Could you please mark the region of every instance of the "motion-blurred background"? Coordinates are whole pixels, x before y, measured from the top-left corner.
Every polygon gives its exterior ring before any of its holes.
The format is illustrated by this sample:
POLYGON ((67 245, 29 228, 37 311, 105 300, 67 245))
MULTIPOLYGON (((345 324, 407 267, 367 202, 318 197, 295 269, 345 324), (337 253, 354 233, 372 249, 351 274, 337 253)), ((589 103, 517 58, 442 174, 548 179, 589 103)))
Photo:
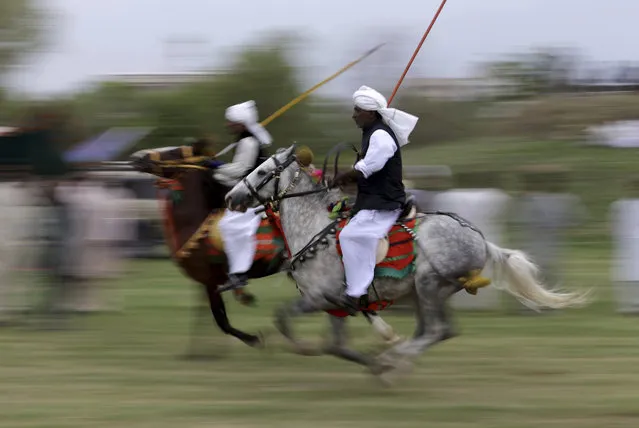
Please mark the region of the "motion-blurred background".
MULTIPOLYGON (((303 1, 109 0, 4 0, 0 1, 0 355, 0 427, 171 426, 338 426, 535 427, 636 427, 639 422, 637 319, 626 315, 639 313, 639 74, 638 26, 639 6, 631 1, 450 0, 404 81, 394 105, 421 118, 404 153, 406 183, 423 211, 454 211, 478 225, 491 242, 529 252, 549 284, 595 289, 595 303, 584 310, 535 314, 490 288, 452 299, 462 335, 426 353, 417 369, 391 392, 382 389, 354 367, 329 358, 304 359, 286 354, 273 338, 275 352, 263 354, 222 337, 214 325, 195 341, 216 360, 192 363, 176 359, 188 345, 191 313, 199 303, 199 291, 167 257, 154 177, 111 167, 137 149, 181 145, 186 137, 212 135, 219 150, 231 141, 224 128, 224 108, 249 99, 255 100, 262 119, 377 44, 386 42, 383 48, 269 124, 277 148, 296 142, 313 148, 317 167, 330 147, 342 140, 358 144, 359 134, 351 119, 351 94, 363 83, 389 95, 440 1, 433 0, 303 1), (47 131, 44 137, 24 134, 32 129, 47 131)), ((270 324, 273 307, 297 292, 280 274, 251 285, 260 299, 258 308, 245 308, 229 301, 229 314, 238 327, 254 330, 270 324)), ((414 326, 408 302, 399 302, 383 317, 407 335, 414 326)), ((352 321, 352 337, 360 347, 374 344, 369 327, 358 318, 352 321)), ((318 315, 300 325, 300 333, 319 336, 327 326, 318 315)))

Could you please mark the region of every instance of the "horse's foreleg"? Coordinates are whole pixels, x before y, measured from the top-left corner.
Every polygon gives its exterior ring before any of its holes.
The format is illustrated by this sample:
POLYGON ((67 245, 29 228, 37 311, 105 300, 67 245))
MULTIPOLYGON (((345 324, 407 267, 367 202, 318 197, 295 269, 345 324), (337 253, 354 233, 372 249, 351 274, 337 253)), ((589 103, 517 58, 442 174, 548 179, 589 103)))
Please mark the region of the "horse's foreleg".
POLYGON ((199 352, 197 352, 197 343, 199 342, 200 334, 199 334, 206 318, 207 308, 202 299, 202 295, 198 287, 198 293, 196 293, 196 299, 195 306, 192 311, 193 314, 190 335, 189 346, 186 354, 186 358, 195 358, 199 356, 199 352))
POLYGON ((376 360, 370 356, 346 347, 348 340, 346 332, 346 317, 336 317, 329 314, 329 319, 331 326, 332 340, 326 348, 325 346, 325 353, 353 362, 366 366, 374 370, 376 360))
POLYGON ((399 343, 402 339, 394 330, 391 326, 384 321, 376 312, 372 311, 368 312, 363 312, 363 314, 366 319, 371 325, 378 335, 383 339, 384 339, 387 345, 393 345, 399 343))
POLYGON ((291 303, 287 303, 276 310, 274 322, 277 329, 284 337, 288 339, 293 346, 296 353, 303 355, 315 356, 324 354, 321 350, 297 339, 294 335, 291 323, 291 318, 310 313, 320 310, 314 302, 304 297, 301 297, 291 303))
POLYGON ((262 346, 262 340, 257 336, 246 333, 231 326, 227 315, 224 301, 221 295, 216 291, 217 287, 217 284, 208 284, 206 288, 211 312, 219 328, 225 333, 237 338, 246 344, 253 347, 262 346))

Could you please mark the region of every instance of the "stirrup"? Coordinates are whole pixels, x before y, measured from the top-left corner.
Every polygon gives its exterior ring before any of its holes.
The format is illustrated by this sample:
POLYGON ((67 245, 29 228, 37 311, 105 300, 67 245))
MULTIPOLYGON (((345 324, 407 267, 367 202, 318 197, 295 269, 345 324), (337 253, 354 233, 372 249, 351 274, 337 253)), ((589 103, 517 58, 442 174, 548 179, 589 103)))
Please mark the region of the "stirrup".
POLYGON ((243 288, 248 285, 248 279, 246 274, 242 274, 238 275, 230 275, 226 283, 218 287, 218 292, 220 293, 232 290, 237 290, 243 288), (232 278, 236 278, 235 280, 232 278))

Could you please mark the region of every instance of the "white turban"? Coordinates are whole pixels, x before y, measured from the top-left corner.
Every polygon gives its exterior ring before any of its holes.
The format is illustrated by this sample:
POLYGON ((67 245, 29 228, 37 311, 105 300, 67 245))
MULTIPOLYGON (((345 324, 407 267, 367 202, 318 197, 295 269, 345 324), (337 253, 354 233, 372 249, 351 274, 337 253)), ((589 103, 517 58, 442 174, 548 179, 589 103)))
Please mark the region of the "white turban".
POLYGON ((391 128, 398 140, 400 147, 409 143, 408 138, 419 119, 417 117, 397 109, 387 107, 387 100, 383 95, 373 89, 366 86, 361 86, 353 95, 353 101, 355 106, 366 111, 376 111, 381 115, 383 122, 391 128))
POLYGON ((272 137, 264 127, 258 123, 258 114, 255 102, 251 100, 243 103, 234 105, 226 109, 225 116, 226 119, 231 122, 243 124, 252 135, 263 145, 269 146, 272 141, 272 137))

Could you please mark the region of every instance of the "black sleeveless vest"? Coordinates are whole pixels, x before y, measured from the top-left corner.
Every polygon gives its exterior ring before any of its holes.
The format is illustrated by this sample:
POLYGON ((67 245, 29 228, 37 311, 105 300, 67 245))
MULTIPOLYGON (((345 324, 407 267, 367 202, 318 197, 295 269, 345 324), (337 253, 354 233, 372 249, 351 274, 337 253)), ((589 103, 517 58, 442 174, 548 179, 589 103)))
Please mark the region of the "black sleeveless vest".
POLYGON ((363 133, 361 149, 361 157, 365 157, 369 147, 371 135, 377 130, 381 129, 389 133, 396 145, 397 149, 394 154, 386 163, 384 167, 367 178, 360 177, 357 182, 358 188, 358 193, 354 211, 365 210, 393 210, 401 208, 405 202, 406 195, 402 179, 402 162, 400 146, 396 137, 392 129, 385 124, 381 120, 377 120, 374 124, 367 128, 363 129, 363 133))
MULTIPOLYGON (((263 144, 259 143, 258 155, 256 159, 255 164, 246 172, 245 176, 247 176, 269 158, 269 155, 263 144)), ((238 142, 245 138, 250 137, 258 139, 253 136, 253 134, 248 131, 243 131, 238 137, 236 141, 238 142)))

